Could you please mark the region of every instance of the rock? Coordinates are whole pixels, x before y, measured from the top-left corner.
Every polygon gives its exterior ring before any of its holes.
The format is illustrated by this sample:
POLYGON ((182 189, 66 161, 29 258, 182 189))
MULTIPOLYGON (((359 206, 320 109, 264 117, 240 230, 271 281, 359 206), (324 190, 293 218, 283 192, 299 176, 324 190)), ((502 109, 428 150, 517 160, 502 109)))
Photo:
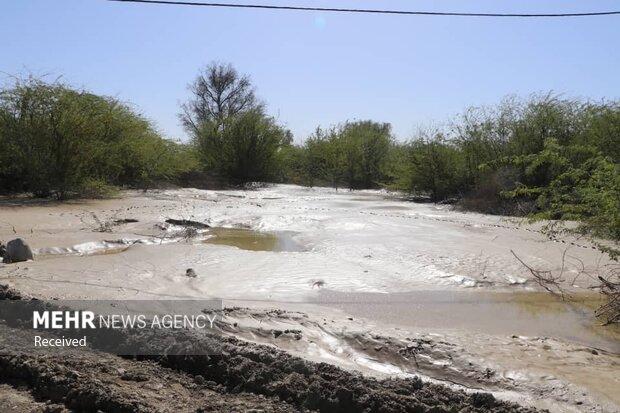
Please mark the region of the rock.
POLYGON ((492 394, 488 393, 474 393, 470 395, 472 404, 476 407, 481 408, 483 407, 487 408, 491 408, 495 407, 496 403, 496 399, 492 394))
POLYGON ((122 224, 135 223, 140 222, 136 219, 128 218, 130 219, 120 219, 114 220, 114 224, 120 225, 122 224))
POLYGON ((186 276, 192 278, 196 278, 197 276, 197 275, 194 269, 190 268, 189 267, 186 271, 186 276))
POLYGON ((207 224, 201 222, 182 219, 178 220, 179 219, 167 219, 165 222, 169 224, 180 226, 196 228, 197 229, 207 229, 211 227, 207 224))
POLYGON ((6 251, 4 252, 3 263, 12 263, 21 262, 29 260, 33 260, 33 254, 31 249, 25 241, 21 238, 17 238, 8 242, 6 246, 6 251))

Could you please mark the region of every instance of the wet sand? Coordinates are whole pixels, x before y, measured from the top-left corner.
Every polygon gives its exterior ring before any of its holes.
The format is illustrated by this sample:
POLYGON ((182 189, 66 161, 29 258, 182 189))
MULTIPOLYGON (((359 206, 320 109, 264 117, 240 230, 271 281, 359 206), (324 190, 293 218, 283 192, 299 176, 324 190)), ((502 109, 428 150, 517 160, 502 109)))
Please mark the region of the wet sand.
POLYGON ((618 326, 604 326, 593 316, 593 309, 604 302, 599 294, 593 293, 575 294, 569 302, 542 292, 428 291, 383 294, 361 293, 341 293, 329 291, 323 291, 318 300, 320 304, 337 308, 353 316, 367 319, 386 325, 419 330, 442 332, 446 331, 539 337, 553 337, 565 341, 620 354, 620 330, 618 326))
POLYGON ((341 191, 280 185, 256 191, 222 191, 180 190, 124 193, 121 199, 67 203, 4 202, 0 209, 0 239, 23 238, 35 248, 35 262, 0 266, 0 282, 40 298, 83 299, 223 298, 229 303, 250 308, 238 314, 238 326, 230 333, 251 341, 264 342, 316 361, 325 361, 370 374, 393 375, 423 374, 430 380, 459 383, 464 387, 482 387, 510 400, 525 401, 556 411, 613 411, 620 403, 613 389, 620 386, 617 376, 619 350, 617 329, 599 327, 590 310, 596 305, 588 277, 578 277, 581 263, 590 273, 606 264, 604 256, 585 242, 568 239, 551 241, 539 232, 539 226, 508 218, 456 212, 445 206, 411 203, 385 191, 341 191), (564 303, 539 290, 526 269, 512 255, 511 250, 535 267, 566 274, 564 286, 579 302, 564 303), (261 327, 245 316, 253 309, 302 311, 309 319, 265 320, 261 327), (426 352, 427 360, 402 359, 408 336, 432 341, 445 350, 426 352), (271 330, 279 323, 305 331, 303 341, 272 340, 271 330), (181 226, 165 224, 171 218, 208 224, 212 228, 190 232, 181 226), (188 267, 197 273, 196 279, 184 276, 188 267), (487 379, 486 368, 500 373, 487 379), (401 348, 389 344, 401 340, 401 348))

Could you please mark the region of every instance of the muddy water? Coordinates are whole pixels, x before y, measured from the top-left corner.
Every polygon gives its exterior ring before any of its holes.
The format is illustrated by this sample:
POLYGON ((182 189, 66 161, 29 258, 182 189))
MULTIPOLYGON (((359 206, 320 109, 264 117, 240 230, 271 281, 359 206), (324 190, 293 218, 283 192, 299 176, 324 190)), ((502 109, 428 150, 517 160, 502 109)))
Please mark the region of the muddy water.
POLYGON ((303 246, 294 240, 292 232, 264 232, 246 229, 232 228, 211 228, 208 232, 196 238, 173 237, 165 240, 154 237, 150 239, 138 239, 134 241, 94 241, 87 248, 83 247, 88 243, 75 247, 49 247, 35 250, 37 260, 56 259, 68 256, 80 256, 85 257, 103 255, 111 255, 123 253, 134 245, 160 245, 164 243, 188 243, 201 242, 205 244, 212 244, 232 246, 243 250, 254 251, 287 252, 300 252, 305 250, 303 246), (206 235, 206 239, 202 238, 206 235))
POLYGON ((293 234, 288 232, 261 232, 247 229, 229 228, 212 228, 208 234, 213 236, 203 242, 207 244, 212 244, 233 246, 243 250, 258 251, 287 252, 299 252, 303 251, 303 247, 293 239, 293 234))
POLYGON ((340 293, 326 290, 321 292, 318 302, 324 305, 340 309, 354 316, 361 317, 381 324, 438 331, 452 330, 507 335, 551 337, 564 339, 571 342, 620 354, 620 329, 616 326, 601 326, 594 316, 593 311, 601 302, 597 294, 575 294, 572 301, 566 302, 545 293, 526 292, 432 291, 423 291, 404 293, 376 294, 372 293, 340 293))

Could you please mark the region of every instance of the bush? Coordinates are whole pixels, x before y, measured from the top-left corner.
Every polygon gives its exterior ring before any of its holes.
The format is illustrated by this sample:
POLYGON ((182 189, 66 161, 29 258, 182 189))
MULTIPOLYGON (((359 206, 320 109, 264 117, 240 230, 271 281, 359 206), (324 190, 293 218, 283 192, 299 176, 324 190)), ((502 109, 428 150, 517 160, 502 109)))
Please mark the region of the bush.
POLYGON ((484 176, 478 179, 478 182, 472 190, 468 191, 458 203, 459 208, 470 211, 502 215, 512 215, 521 216, 536 212, 535 202, 531 200, 517 200, 507 199, 503 194, 513 189, 518 175, 518 171, 511 167, 507 166, 488 173, 484 176))
POLYGON ((462 180, 463 174, 462 155, 454 145, 448 142, 439 134, 430 139, 421 138, 413 141, 408 145, 408 155, 406 160, 404 188, 416 194, 428 194, 433 202, 441 201, 456 197, 461 193, 463 181, 462 180))
MULTIPOLYGON (((549 181, 540 186, 529 186, 521 184, 511 191, 505 191, 502 195, 509 199, 534 199, 539 211, 532 217, 538 219, 549 219, 563 221, 578 221, 578 227, 563 227, 567 231, 604 239, 616 241, 620 240, 620 166, 595 148, 574 145, 560 146, 556 140, 550 139, 545 142, 544 150, 536 154, 511 159, 510 161, 525 168, 526 173, 534 173, 542 167, 549 176, 549 181)), ((618 248, 605 247, 615 259, 619 254, 618 248)))
POLYGON ((75 197, 94 199, 101 198, 108 198, 112 197, 118 193, 118 188, 109 184, 101 179, 91 178, 87 178, 81 182, 79 187, 76 190, 75 197))
POLYGON ((280 175, 281 169, 279 151, 290 143, 291 139, 289 133, 277 124, 274 119, 264 114, 260 108, 234 116, 228 117, 222 125, 210 122, 204 122, 194 138, 194 143, 197 149, 199 158, 205 170, 227 178, 236 183, 242 183, 266 180, 276 180, 280 175))
POLYGON ((346 124, 341 128, 339 135, 345 160, 344 169, 344 178, 349 188, 357 189, 364 188, 374 188, 381 187, 385 182, 387 175, 387 160, 393 141, 390 124, 370 121, 360 121, 346 124))
POLYGON ((179 157, 182 147, 160 137, 148 121, 115 99, 95 95, 86 91, 74 89, 63 83, 46 83, 41 80, 30 78, 0 90, 0 166, 0 183, 6 191, 28 191, 43 197, 52 196, 61 199, 83 192, 84 188, 98 187, 102 190, 104 185, 145 185, 157 178, 168 178, 183 170, 179 157))
POLYGON ((299 170, 303 178, 300 180, 311 186, 318 184, 327 184, 333 187, 346 186, 352 189, 373 188, 381 187, 390 183, 393 177, 390 173, 389 156, 393 146, 393 139, 390 125, 369 121, 348 122, 342 125, 325 130, 318 128, 303 145, 300 156, 301 166, 299 170))

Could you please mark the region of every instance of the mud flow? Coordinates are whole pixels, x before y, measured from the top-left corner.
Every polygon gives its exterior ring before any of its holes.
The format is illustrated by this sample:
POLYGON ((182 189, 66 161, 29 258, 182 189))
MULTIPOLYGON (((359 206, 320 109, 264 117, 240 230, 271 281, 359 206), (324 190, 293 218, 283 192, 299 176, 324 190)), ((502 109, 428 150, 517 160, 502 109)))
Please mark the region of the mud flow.
MULTIPOLYGON (((257 345, 231 337, 219 336, 222 352, 212 355, 176 355, 168 353, 128 357, 119 357, 109 353, 95 340, 80 350, 69 348, 62 352, 48 351, 36 354, 28 348, 36 332, 27 328, 16 328, 23 320, 12 319, 0 321, 0 407, 5 403, 23 406, 30 411, 47 412, 91 411, 116 412, 195 412, 216 411, 220 412, 253 411, 285 412, 296 411, 339 412, 447 412, 451 411, 525 413, 536 411, 499 400, 489 393, 481 392, 469 393, 444 386, 424 382, 417 377, 379 380, 324 363, 312 363, 271 346, 257 345), (37 405, 36 400, 46 401, 44 406, 37 405)), ((9 300, 34 307, 59 308, 53 303, 25 299, 16 291, 0 285, 0 301, 9 300)), ((149 343, 162 342, 175 345, 162 331, 151 331, 149 343)), ((198 335, 193 337, 194 344, 212 340, 210 334, 198 335)), ((129 332, 118 330, 118 340, 127 341, 129 332)), ((221 329, 230 329, 230 325, 220 324, 221 329)), ((184 331, 177 331, 174 336, 185 335, 184 331)))
POLYGON ((567 341, 620 354, 620 329, 616 326, 604 326, 593 316, 593 309, 602 303, 600 295, 587 293, 575 294, 569 302, 545 293, 533 292, 425 291, 403 293, 379 294, 365 293, 341 293, 323 290, 318 301, 330 307, 335 307, 355 316, 361 317, 381 323, 411 328, 421 328, 425 330, 478 332, 488 334, 559 337, 567 341))
MULTIPOLYGON (((148 381, 128 382, 118 370, 142 369, 144 365, 110 356, 115 370, 88 375, 79 366, 59 357, 40 364, 25 377, 19 372, 35 358, 4 358, 0 379, 9 400, 25 406, 44 400, 70 407, 87 406, 105 411, 124 396, 96 396, 102 403, 84 403, 42 391, 67 375, 47 375, 47 369, 66 367, 78 375, 63 384, 84 396, 104 379, 110 381, 105 391, 120 385, 129 397, 136 387, 153 385, 167 395, 186 394, 190 412, 204 406, 193 389, 223 394, 221 411, 246 411, 232 403, 240 392, 250 393, 248 407, 270 411, 281 405, 285 411, 517 411, 503 402, 558 412, 616 412, 620 403, 620 353, 617 327, 602 327, 593 312, 601 304, 593 290, 592 278, 578 274, 593 274, 611 263, 592 245, 573 239, 549 240, 537 226, 512 218, 460 212, 448 206, 410 202, 385 191, 350 191, 277 185, 251 191, 179 189, 143 192, 125 191, 116 199, 0 207, 0 240, 23 238, 33 250, 34 261, 0 265, 0 283, 41 300, 120 300, 221 299, 236 311, 227 312, 222 330, 234 342, 227 357, 188 361, 150 360, 155 367, 148 381), (543 291, 516 256, 533 268, 563 277, 562 286, 573 299, 565 302, 543 291), (494 407, 488 407, 485 396, 469 397, 477 392, 493 393, 494 407), (459 397, 434 383, 465 391, 459 397), (158 379, 167 375, 182 384, 176 391, 172 382, 158 379)), ((85 356, 99 367, 100 347, 85 356)), ((148 403, 146 408, 127 411, 166 411, 148 403)))

